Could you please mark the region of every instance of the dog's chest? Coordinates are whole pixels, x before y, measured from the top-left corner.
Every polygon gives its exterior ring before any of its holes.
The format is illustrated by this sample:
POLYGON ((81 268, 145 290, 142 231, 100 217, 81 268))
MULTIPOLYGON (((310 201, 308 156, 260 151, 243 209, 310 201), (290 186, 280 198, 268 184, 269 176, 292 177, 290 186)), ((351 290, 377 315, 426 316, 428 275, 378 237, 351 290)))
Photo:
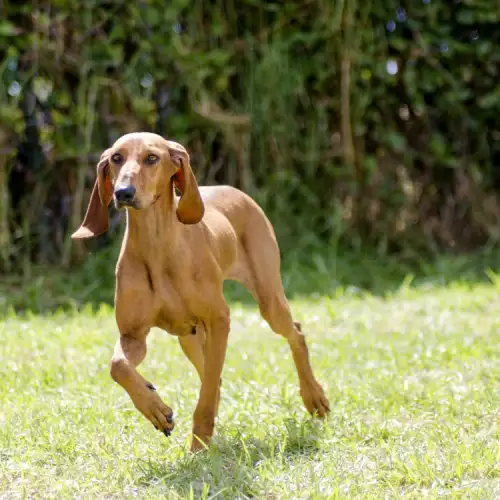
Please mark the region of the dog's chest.
POLYGON ((180 317, 175 318, 161 313, 158 316, 156 323, 156 326, 168 332, 169 334, 180 337, 190 335, 196 333, 196 326, 200 321, 194 318, 189 319, 185 317, 184 318, 180 317))
POLYGON ((169 333, 176 336, 183 336, 192 334, 195 330, 196 326, 200 321, 191 309, 189 301, 185 300, 179 290, 176 290, 167 284, 163 286, 158 298, 155 317, 156 317, 155 326, 163 329, 169 333))

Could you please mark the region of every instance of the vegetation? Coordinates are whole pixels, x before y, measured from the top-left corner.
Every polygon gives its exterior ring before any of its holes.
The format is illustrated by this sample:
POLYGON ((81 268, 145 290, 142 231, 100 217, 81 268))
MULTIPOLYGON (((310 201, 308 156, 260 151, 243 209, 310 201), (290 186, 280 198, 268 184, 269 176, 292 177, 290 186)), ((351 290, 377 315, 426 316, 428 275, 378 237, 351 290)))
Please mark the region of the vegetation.
POLYGON ((10 316, 0 327, 0 497, 11 498, 159 498, 413 498, 461 498, 494 499, 500 495, 500 396, 498 392, 500 345, 499 276, 490 272, 490 284, 455 282, 445 286, 429 284, 413 289, 405 285, 382 297, 345 290, 336 295, 293 299, 292 308, 308 335, 311 354, 318 377, 324 382, 333 407, 327 423, 312 422, 303 409, 287 345, 264 325, 254 306, 235 303, 232 310, 232 331, 224 373, 223 391, 214 449, 195 457, 187 452, 192 413, 199 388, 198 378, 173 337, 156 330, 151 334, 149 355, 141 368, 176 412, 177 426, 171 438, 165 439, 134 409, 127 396, 109 377, 109 360, 117 329, 109 307, 104 306, 94 313, 89 309, 76 315, 10 316))
MULTIPOLYGON (((360 295, 367 293, 376 296, 383 297, 397 290, 404 284, 409 287, 428 286, 445 286, 458 280, 465 283, 490 283, 495 273, 500 273, 500 252, 494 248, 460 256, 442 256, 431 259, 422 258, 417 255, 403 259, 400 255, 382 257, 376 254, 363 251, 339 251, 333 247, 330 251, 314 252, 304 252, 299 248, 286 252, 282 264, 282 277, 287 296, 291 298, 318 297, 325 296, 334 297, 346 293, 360 295)), ((87 255, 83 263, 72 268, 70 272, 50 266, 32 266, 29 277, 14 274, 4 277, 0 282, 0 318, 13 314, 27 313, 44 314, 56 312, 77 312, 89 306, 95 312, 103 305, 112 305, 114 299, 115 279, 114 272, 119 250, 119 240, 105 249, 87 255)), ((255 304, 249 293, 235 282, 225 282, 225 292, 228 300, 240 302, 248 305, 255 304)))
POLYGON ((500 498, 499 366, 500 214, 498 163, 500 151, 499 104, 500 12, 494 2, 478 0, 404 2, 344 0, 291 2, 244 0, 205 1, 41 0, 0 4, 0 498, 250 498, 500 498), (296 318, 302 321, 318 378, 325 384, 333 409, 327 422, 313 422, 303 410, 287 345, 262 322, 250 297, 236 285, 225 288, 232 307, 232 328, 215 443, 209 452, 195 456, 185 453, 199 381, 173 338, 155 329, 148 358, 141 368, 176 412, 177 426, 170 440, 154 431, 109 376, 109 360, 117 332, 112 310, 114 271, 121 231, 121 216, 113 211, 110 232, 87 245, 68 238, 83 214, 100 152, 122 133, 149 129, 185 144, 200 184, 230 183, 255 196, 274 223, 283 255, 283 279, 296 318))
POLYGON ((82 4, 64 0, 30 2, 5 2, 0 5, 0 263, 4 271, 21 271, 29 277, 32 263, 55 263, 66 267, 85 253, 68 238, 82 215, 99 153, 119 135, 132 130, 153 130, 178 140, 188 146, 198 178, 203 183, 231 183, 256 196, 275 223, 283 250, 324 246, 358 248, 367 244, 381 252, 472 248, 498 239, 500 206, 496 192, 500 132, 498 128, 499 12, 494 2, 437 0, 408 3, 404 10, 398 2, 323 1, 289 2, 149 0, 139 2, 91 0, 82 4))

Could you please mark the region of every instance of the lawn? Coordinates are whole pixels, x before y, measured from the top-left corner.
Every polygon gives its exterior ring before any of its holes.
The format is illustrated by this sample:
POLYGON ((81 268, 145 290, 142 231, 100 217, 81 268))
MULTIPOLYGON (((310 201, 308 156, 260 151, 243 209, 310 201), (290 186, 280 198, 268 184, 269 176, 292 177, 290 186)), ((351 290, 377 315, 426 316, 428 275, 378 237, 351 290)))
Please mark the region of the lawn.
POLYGON ((199 385, 194 369, 184 357, 175 338, 155 329, 149 338, 149 354, 141 369, 176 413, 176 427, 170 439, 159 433, 135 410, 124 391, 109 378, 109 360, 117 332, 111 308, 44 315, 4 316, 0 325, 0 498, 270 498, 470 498, 491 499, 500 497, 500 287, 496 279, 489 283, 407 287, 379 296, 345 290, 333 296, 293 296, 292 307, 307 336, 314 368, 330 399, 332 411, 327 422, 314 421, 304 412, 287 343, 272 333, 253 306, 244 302, 232 304, 232 332, 223 376, 222 397, 213 448, 208 452, 193 456, 187 452, 193 410, 199 385))

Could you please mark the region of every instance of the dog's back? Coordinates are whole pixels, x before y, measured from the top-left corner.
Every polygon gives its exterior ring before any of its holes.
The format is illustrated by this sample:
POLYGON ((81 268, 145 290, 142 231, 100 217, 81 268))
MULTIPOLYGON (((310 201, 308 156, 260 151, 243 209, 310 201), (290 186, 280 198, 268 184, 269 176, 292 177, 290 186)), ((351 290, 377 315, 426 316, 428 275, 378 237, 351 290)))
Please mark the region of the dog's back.
POLYGON ((226 185, 218 186, 200 186, 200 193, 205 206, 206 211, 214 210, 224 215, 230 223, 239 239, 246 233, 250 231, 253 235, 257 235, 263 231, 271 234, 274 240, 274 231, 272 226, 264 212, 258 204, 248 195, 239 189, 226 185))

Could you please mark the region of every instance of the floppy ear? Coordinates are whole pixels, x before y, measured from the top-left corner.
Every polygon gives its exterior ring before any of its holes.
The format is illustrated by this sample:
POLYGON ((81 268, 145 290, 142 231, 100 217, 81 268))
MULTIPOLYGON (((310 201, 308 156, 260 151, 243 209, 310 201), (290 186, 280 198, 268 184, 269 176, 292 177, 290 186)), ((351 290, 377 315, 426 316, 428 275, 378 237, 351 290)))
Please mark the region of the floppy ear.
POLYGON ((97 176, 84 219, 79 229, 72 234, 72 239, 85 239, 98 236, 106 231, 109 226, 108 206, 111 201, 113 193, 113 188, 110 175, 108 157, 109 150, 106 150, 101 156, 100 160, 97 166, 97 176))
POLYGON ((189 156, 185 148, 181 145, 175 142, 167 141, 169 151, 171 160, 174 165, 179 168, 178 172, 173 176, 173 181, 175 185, 180 191, 181 195, 176 212, 179 221, 185 224, 196 224, 201 220, 204 214, 204 205, 200 195, 196 179, 192 171, 190 164, 189 156))

